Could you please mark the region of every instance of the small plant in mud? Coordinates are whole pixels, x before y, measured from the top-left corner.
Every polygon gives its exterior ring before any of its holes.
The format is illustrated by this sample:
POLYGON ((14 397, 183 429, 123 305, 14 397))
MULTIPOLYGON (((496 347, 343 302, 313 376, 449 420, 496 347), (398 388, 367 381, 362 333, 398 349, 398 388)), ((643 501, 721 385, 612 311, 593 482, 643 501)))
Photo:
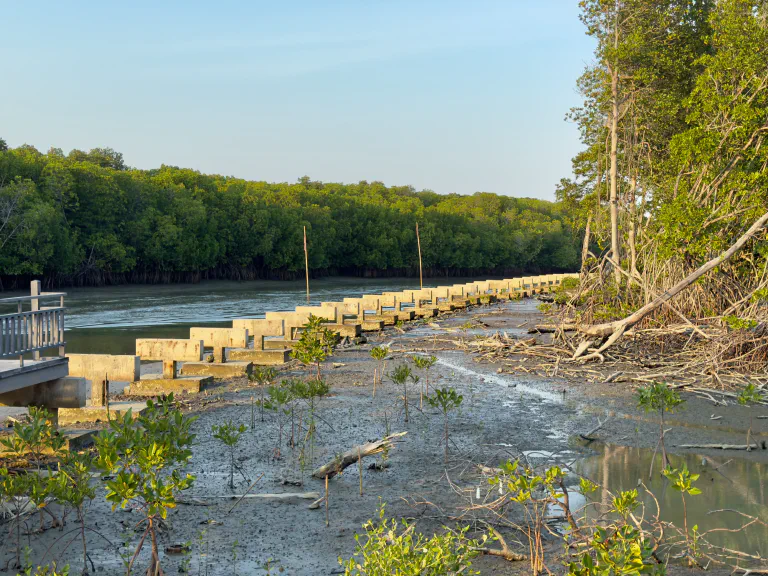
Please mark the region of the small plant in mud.
POLYGON ((613 498, 610 512, 618 516, 620 520, 605 526, 595 526, 587 540, 587 550, 579 554, 576 560, 568 564, 568 576, 642 575, 661 576, 665 575, 665 566, 656 560, 654 556, 655 548, 654 541, 649 534, 636 526, 634 520, 630 521, 639 505, 637 489, 621 493, 613 498))
POLYGON ((260 391, 260 403, 261 421, 264 422, 264 408, 265 398, 264 396, 266 387, 272 384, 277 376, 277 371, 274 367, 256 366, 253 371, 249 376, 249 380, 256 383, 259 387, 260 391))
POLYGON ((656 454, 660 446, 662 453, 662 468, 666 467, 669 463, 665 447, 664 438, 665 433, 664 426, 664 416, 667 412, 674 413, 684 402, 677 391, 670 388, 664 383, 655 382, 639 388, 637 392, 638 407, 643 409, 646 413, 653 412, 658 412, 660 417, 659 439, 653 454, 651 461, 649 473, 650 478, 653 473, 653 467, 656 454))
POLYGON ((271 386, 266 390, 269 398, 266 405, 267 408, 276 412, 278 428, 277 444, 275 450, 275 458, 281 458, 282 438, 284 423, 284 417, 290 415, 290 410, 285 407, 291 402, 292 398, 291 392, 287 386, 287 381, 283 381, 283 386, 271 386))
POLYGON ((737 399, 739 404, 748 407, 750 420, 746 438, 746 451, 752 451, 751 437, 753 424, 753 411, 752 409, 754 405, 760 403, 762 399, 754 384, 750 383, 742 390, 737 399))
POLYGON ((388 375, 395 384, 403 387, 403 398, 405 418, 406 423, 409 421, 408 396, 407 384, 413 375, 411 368, 406 364, 400 364, 388 375))
POLYGON ((377 367, 374 372, 373 389, 373 397, 375 398, 377 378, 380 384, 383 374, 383 363, 389 353, 388 347, 382 346, 375 346, 370 351, 370 355, 377 363, 377 367))
POLYGON ((13 435, 7 438, 0 439, 0 444, 8 454, 19 460, 29 461, 38 473, 29 475, 27 490, 27 495, 39 513, 39 528, 41 532, 45 529, 44 518, 44 512, 50 515, 52 519, 52 526, 59 526, 59 520, 46 505, 52 494, 52 486, 50 477, 40 474, 47 459, 60 456, 63 452, 66 441, 59 433, 53 421, 53 415, 43 408, 29 407, 29 421, 25 423, 18 423, 13 429, 13 435))
POLYGON ((58 474, 52 477, 53 494, 58 502, 74 510, 78 521, 82 547, 83 559, 83 574, 88 574, 88 558, 86 532, 94 530, 86 525, 86 504, 91 502, 96 496, 96 487, 90 483, 93 470, 93 454, 70 451, 63 454, 60 460, 58 474))
MULTIPOLYGON (((0 502, 11 517, 9 534, 15 533, 15 561, 14 568, 22 568, 21 527, 23 516, 29 505, 29 500, 27 499, 33 475, 12 473, 6 468, 0 468, 0 502)), ((10 558, 5 567, 6 571, 11 562, 10 558)))
POLYGON ((366 534, 354 536, 357 543, 354 555, 346 561, 339 557, 339 563, 344 571, 344 576, 390 576, 395 574, 406 576, 442 576, 451 574, 476 575, 480 573, 472 569, 472 561, 478 554, 477 549, 485 543, 485 535, 480 541, 467 538, 466 534, 468 527, 457 530, 447 530, 442 534, 436 534, 429 538, 415 531, 415 525, 403 520, 401 525, 395 520, 385 518, 385 508, 382 504, 379 509, 379 521, 369 520, 363 527, 366 534))
POLYGON ((464 396, 457 394, 454 388, 441 388, 435 390, 434 395, 427 398, 429 405, 442 411, 444 418, 444 461, 447 462, 448 458, 449 436, 448 418, 449 412, 460 407, 464 396))
POLYGON ((686 554, 690 566, 698 565, 697 559, 698 553, 698 525, 693 525, 693 538, 688 529, 686 494, 693 496, 701 494, 701 490, 692 484, 699 479, 700 474, 691 474, 688 469, 686 464, 683 464, 682 468, 678 469, 668 466, 664 469, 663 474, 670 482, 673 489, 680 492, 682 501, 683 509, 684 535, 687 549, 686 554))
POLYGON ((213 436, 224 444, 230 456, 230 463, 229 488, 234 490, 235 453, 237 445, 242 435, 247 429, 245 425, 236 426, 231 420, 221 425, 212 425, 212 432, 213 436))
POLYGON ((565 484, 565 473, 558 465, 545 469, 540 475, 530 466, 521 465, 519 459, 512 462, 508 461, 499 467, 499 474, 488 480, 492 486, 500 485, 500 491, 506 493, 509 501, 522 505, 526 526, 524 533, 528 539, 530 568, 534 576, 545 570, 549 571, 545 564, 543 534, 546 529, 546 518, 553 507, 559 507, 563 511, 564 517, 573 531, 578 531, 579 528, 570 510, 569 497, 565 484))
POLYGON ((314 366, 316 371, 315 376, 316 380, 321 380, 321 363, 326 360, 328 356, 332 355, 340 340, 339 335, 326 327, 323 323, 324 319, 310 314, 307 322, 303 327, 298 341, 293 345, 292 357, 298 360, 309 369, 314 366))
POLYGON ((128 576, 148 537, 151 545, 151 558, 147 574, 162 574, 157 536, 157 530, 167 517, 168 511, 176 506, 176 500, 179 493, 191 487, 196 477, 180 472, 193 456, 191 449, 195 436, 191 431, 191 427, 196 418, 184 416, 174 405, 173 395, 169 394, 155 402, 148 400, 146 411, 134 419, 130 409, 122 418, 111 419, 109 428, 101 432, 94 440, 99 454, 95 464, 97 469, 113 478, 105 481, 107 501, 111 503, 113 511, 119 506, 125 508, 130 505, 141 518, 136 527, 144 526, 144 531, 132 557, 125 567, 128 576))
POLYGON ((69 566, 65 565, 62 569, 58 569, 55 562, 50 565, 38 566, 36 569, 31 566, 27 567, 24 571, 23 576, 69 576, 69 566))
POLYGON ((423 398, 425 394, 429 396, 429 377, 430 371, 437 361, 437 359, 434 355, 426 356, 413 355, 411 358, 417 368, 424 371, 425 379, 425 387, 421 390, 420 399, 420 409, 423 408, 423 398))
MULTIPOLYGON (((317 400, 327 395, 330 391, 330 387, 325 381, 319 380, 313 380, 305 381, 296 379, 289 382, 289 389, 292 398, 305 401, 309 409, 309 417, 307 431, 303 444, 304 447, 309 442, 310 452, 310 465, 314 465, 314 443, 316 432, 315 413, 317 400)), ((303 446, 302 451, 302 457, 304 457, 306 452, 303 446)))

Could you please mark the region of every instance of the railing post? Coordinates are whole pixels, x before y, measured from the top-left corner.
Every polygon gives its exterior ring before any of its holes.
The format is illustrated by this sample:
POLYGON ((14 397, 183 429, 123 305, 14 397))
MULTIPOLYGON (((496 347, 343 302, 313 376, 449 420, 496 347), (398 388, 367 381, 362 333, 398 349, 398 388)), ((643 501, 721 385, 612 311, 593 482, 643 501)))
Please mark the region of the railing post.
POLYGON ((58 333, 58 342, 60 343, 59 350, 59 357, 65 357, 65 349, 64 320, 65 316, 64 311, 64 295, 60 296, 60 301, 59 322, 57 323, 58 333))
MULTIPOLYGON (((38 315, 33 314, 31 320, 31 331, 30 333, 31 347, 36 348, 40 346, 40 328, 38 315)), ((31 296, 39 296, 41 293, 41 282, 38 280, 31 281, 30 292, 31 296)), ((31 310, 33 313, 40 311, 39 298, 32 298, 31 303, 31 310)), ((33 360, 40 360, 40 350, 35 350, 32 354, 33 360)))

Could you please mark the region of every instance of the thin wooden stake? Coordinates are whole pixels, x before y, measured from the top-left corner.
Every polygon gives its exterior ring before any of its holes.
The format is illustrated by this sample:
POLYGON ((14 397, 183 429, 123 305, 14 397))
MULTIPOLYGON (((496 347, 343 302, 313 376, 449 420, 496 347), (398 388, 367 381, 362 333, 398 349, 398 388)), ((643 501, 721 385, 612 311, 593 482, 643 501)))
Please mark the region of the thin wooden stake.
POLYGON ((416 232, 418 252, 419 260, 420 282, 420 289, 423 289, 423 277, 422 260, 420 244, 420 239, 418 222, 416 222, 416 232))
POLYGON ((251 396, 251 428, 253 432, 255 429, 255 415, 254 398, 255 397, 251 396))
POLYGON ((310 301, 309 275, 308 256, 307 241, 306 226, 304 226, 304 242, 305 264, 306 288, 307 298, 307 302, 309 305, 310 301))
POLYGON ((358 458, 359 480, 359 488, 360 496, 363 497, 363 474, 362 457, 360 447, 358 447, 358 458))
POLYGON ((328 478, 328 474, 325 477, 325 501, 326 523, 326 527, 329 527, 329 495, 328 478))
POLYGON ((375 398, 376 391, 377 373, 378 368, 375 368, 374 371, 373 391, 373 398, 375 398))

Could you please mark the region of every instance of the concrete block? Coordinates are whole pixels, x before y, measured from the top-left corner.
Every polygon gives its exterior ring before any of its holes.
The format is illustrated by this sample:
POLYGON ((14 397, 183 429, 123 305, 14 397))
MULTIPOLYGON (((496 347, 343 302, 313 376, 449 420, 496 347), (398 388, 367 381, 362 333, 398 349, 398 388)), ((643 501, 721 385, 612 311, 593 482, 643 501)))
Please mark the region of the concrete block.
POLYGON ((250 335, 255 337, 258 334, 265 336, 285 336, 283 319, 273 320, 269 320, 265 318, 243 318, 232 320, 233 329, 243 330, 247 330, 250 335))
POLYGON ((384 321, 377 321, 366 319, 361 324, 361 331, 366 332, 381 331, 384 327, 384 321))
POLYGON ((256 365, 276 365, 283 364, 291 360, 290 351, 286 349, 262 350, 243 348, 241 349, 231 349, 229 352, 229 360, 234 361, 249 361, 256 365))
POLYGON ((357 323, 340 324, 336 323, 337 324, 326 324, 325 326, 330 330, 338 334, 342 337, 357 338, 361 333, 361 324, 357 323))
MULTIPOLYGON (((80 450, 92 445, 94 442, 94 437, 97 432, 96 430, 83 430, 59 429, 59 434, 64 438, 64 449, 69 451, 80 450)), ((0 433, 0 438, 6 438, 12 435, 12 430, 2 430, 0 433)), ((0 456, 6 454, 5 449, 0 445, 0 456)))
POLYGON ((203 341, 204 346, 216 348, 242 348, 248 345, 248 329, 222 328, 198 327, 192 327, 190 330, 190 339, 203 341))
POLYGON ((0 405, 17 407, 30 406, 40 406, 52 409, 67 408, 79 408, 86 405, 88 384, 85 378, 65 377, 0 394, 0 405))
POLYGON ((146 408, 146 403, 140 402, 118 401, 109 403, 109 415, 105 406, 89 406, 81 408, 59 409, 58 417, 60 426, 65 426, 78 423, 107 422, 109 419, 122 418, 130 408, 133 418, 138 417, 146 408))
POLYGON ((125 382, 131 382, 140 379, 140 356, 136 355, 83 354, 68 354, 69 362, 69 375, 84 378, 90 382, 91 398, 89 403, 93 406, 100 406, 104 405, 105 384, 106 380, 125 382))
POLYGON ((428 318, 437 316, 439 312, 439 308, 436 306, 426 305, 422 305, 412 309, 416 316, 423 318, 428 318))
POLYGON ((125 389, 124 394, 131 396, 156 396, 173 392, 174 394, 181 393, 195 394, 200 392, 206 385, 213 383, 213 376, 194 376, 174 378, 166 378, 159 374, 144 375, 141 380, 136 381, 132 383, 125 389))
POLYGON ((203 340, 201 339, 194 340, 190 339, 136 339, 136 354, 144 360, 165 361, 202 361, 204 349, 203 340))
POLYGON ((441 302, 437 305, 439 312, 450 312, 455 310, 456 308, 453 303, 443 302, 441 302))
POLYGON ((249 376, 252 370, 253 363, 249 361, 233 361, 225 363, 193 362, 184 363, 181 369, 182 376, 211 376, 217 379, 233 378, 238 377, 249 376))

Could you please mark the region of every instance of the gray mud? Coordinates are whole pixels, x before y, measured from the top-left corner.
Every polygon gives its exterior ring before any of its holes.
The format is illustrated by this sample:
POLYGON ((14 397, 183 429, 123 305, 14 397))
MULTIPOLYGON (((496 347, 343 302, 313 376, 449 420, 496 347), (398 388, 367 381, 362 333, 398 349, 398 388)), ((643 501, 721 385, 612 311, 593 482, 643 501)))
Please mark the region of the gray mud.
MULTIPOLYGON (((414 518, 421 532, 432 533, 443 525, 454 525, 464 506, 478 491, 487 495, 489 487, 471 463, 494 464, 523 455, 567 463, 601 454, 600 447, 573 441, 575 436, 592 428, 598 419, 613 413, 612 419, 595 435, 608 444, 653 449, 659 424, 635 410, 628 384, 587 385, 583 382, 499 374, 496 365, 476 362, 462 351, 448 350, 447 339, 473 337, 469 329, 460 330, 470 317, 486 310, 484 334, 499 330, 520 336, 537 315, 534 300, 521 303, 507 303, 437 319, 438 328, 423 325, 401 334, 393 330, 370 339, 369 345, 339 350, 323 369, 332 393, 318 402, 314 465, 322 464, 355 445, 396 432, 407 431, 406 438, 389 453, 384 470, 368 470, 370 462, 383 462, 379 455, 364 460, 364 495, 360 497, 357 465, 329 481, 329 527, 322 507, 311 511, 307 500, 280 503, 245 499, 230 512, 233 492, 227 486, 229 467, 227 451, 211 434, 211 426, 230 420, 251 426, 251 397, 258 399, 259 391, 241 379, 228 382, 191 401, 199 418, 193 427, 199 439, 187 471, 198 476, 184 500, 197 499, 206 506, 182 504, 168 514, 168 529, 160 534, 161 547, 187 543, 192 551, 186 556, 163 554, 162 563, 167 574, 176 573, 186 564, 191 574, 278 574, 314 575, 339 573, 338 556, 348 558, 355 549, 354 535, 365 521, 376 516, 379 505, 385 503, 388 516, 414 518), (372 398, 372 379, 375 363, 368 354, 372 345, 390 343, 394 352, 384 372, 405 360, 410 350, 433 352, 440 360, 431 373, 431 385, 453 387, 465 397, 460 411, 450 416, 450 460, 444 463, 442 441, 442 415, 427 407, 419 411, 419 387, 410 386, 410 422, 404 422, 401 393, 387 378, 372 398)), ((267 411, 263 424, 256 406, 256 428, 245 433, 237 449, 239 465, 234 493, 239 495, 262 473, 253 493, 324 492, 324 482, 310 477, 312 466, 301 462, 299 449, 289 447, 290 421, 284 431, 281 458, 275 458, 277 434, 276 414, 267 411)), ((704 400, 688 398, 688 409, 669 425, 668 446, 691 441, 736 442, 744 440, 744 410, 732 405, 713 407, 704 400), (717 421, 708 420, 714 411, 723 417, 717 421)), ((111 511, 100 490, 88 513, 88 522, 118 546, 110 546, 99 536, 89 536, 90 554, 100 573, 119 574, 123 572, 121 556, 131 554, 140 535, 130 528, 139 520, 131 511, 111 511)), ((33 561, 66 561, 79 570, 81 563, 77 542, 64 551, 58 528, 30 538, 33 561)), ((526 567, 486 556, 476 562, 484 573, 516 573, 526 567)), ((766 463, 765 450, 743 455, 753 462, 766 463)), ((305 372, 293 365, 281 377, 301 376, 305 372)), ((0 568, 10 553, 10 543, 5 539, 0 568)), ((508 534, 510 546, 523 553, 513 534, 508 534)), ((755 420, 755 432, 760 435, 765 420, 755 420)), ((620 475, 621 465, 613 464, 613 476, 620 475)), ((149 555, 146 549, 137 565, 143 565, 149 555)))

